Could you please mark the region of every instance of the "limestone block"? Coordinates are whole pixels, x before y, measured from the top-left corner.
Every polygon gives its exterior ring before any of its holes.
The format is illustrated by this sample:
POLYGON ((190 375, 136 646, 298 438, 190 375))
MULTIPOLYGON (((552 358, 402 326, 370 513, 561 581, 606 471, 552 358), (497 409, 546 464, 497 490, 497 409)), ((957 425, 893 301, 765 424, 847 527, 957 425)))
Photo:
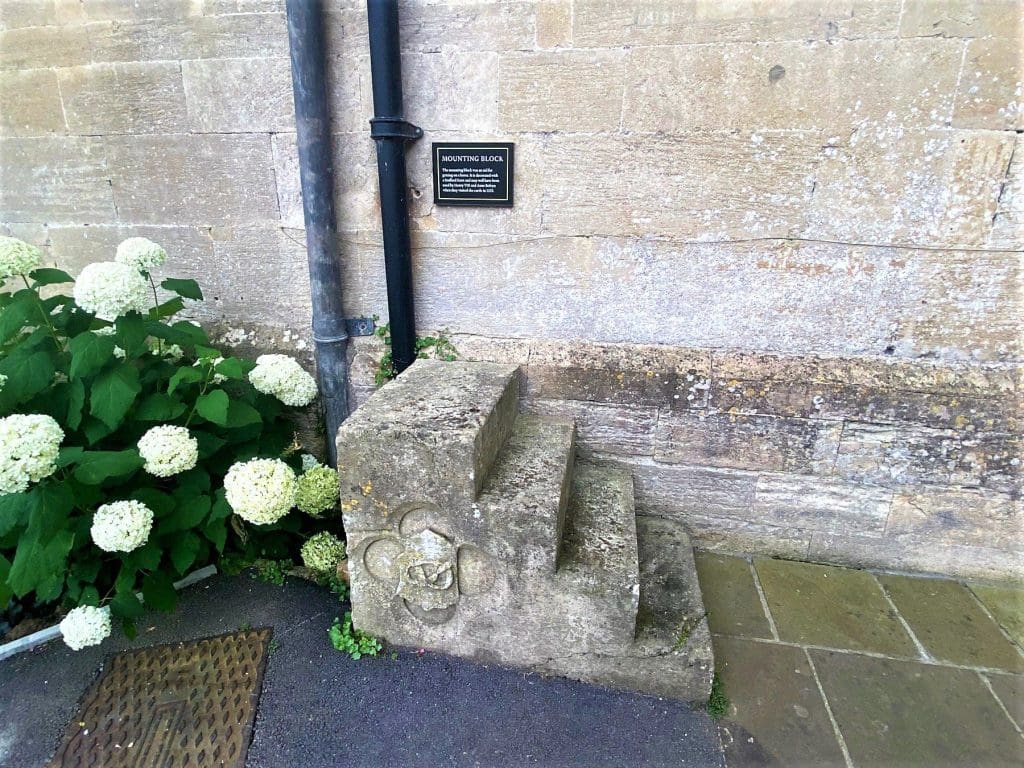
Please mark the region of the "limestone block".
POLYGON ((84 26, 64 29, 88 30, 87 59, 93 62, 174 60, 251 57, 255 51, 268 58, 289 56, 287 28, 284 13, 242 13, 229 15, 191 16, 180 18, 155 17, 122 21, 92 22, 84 26))
POLYGON ((942 127, 948 119, 961 64, 962 46, 958 41, 930 40, 885 41, 876 39, 819 43, 770 43, 756 42, 719 45, 711 57, 705 48, 690 46, 637 48, 630 51, 623 115, 626 130, 675 133, 694 130, 737 130, 758 133, 775 130, 819 130, 842 136, 859 126, 896 119, 900 129, 942 127), (880 85, 870 98, 865 98, 861 87, 865 81, 880 85))
POLYGON ((402 57, 405 117, 426 131, 450 130, 465 131, 493 131, 497 129, 498 99, 498 77, 497 54, 489 52, 467 52, 445 49, 438 53, 407 54, 402 57))
MULTIPOLYGON (((348 48, 338 48, 347 55, 329 56, 326 63, 326 78, 332 132, 353 133, 362 138, 363 146, 368 139, 370 120, 373 116, 372 91, 368 53, 364 55, 348 55, 348 48)), ((294 129, 294 116, 288 128, 290 130, 294 129)), ((290 76, 288 90, 291 94, 290 76)), ((365 16, 365 10, 360 12, 365 16)), ((406 109, 409 103, 407 98, 406 109)))
POLYGON ((62 109, 56 74, 53 70, 34 69, 18 71, 0 71, 0 136, 30 136, 67 132, 62 109))
POLYGON ((534 48, 535 14, 534 3, 515 0, 497 3, 470 0, 457 3, 412 3, 402 9, 400 20, 400 38, 404 51, 430 53, 451 47, 471 51, 491 51, 528 50, 534 48))
POLYGON ((1021 22, 1021 5, 1013 0, 907 0, 903 5, 903 12, 900 19, 899 32, 903 37, 926 36, 976 38, 1013 36, 1019 33, 1021 22))
POLYGON ((934 573, 965 578, 999 581, 1024 579, 1024 556, 1021 552, 948 542, 928 535, 872 536, 816 533, 812 536, 808 558, 819 562, 860 567, 873 567, 894 570, 934 573))
POLYGON ((751 553, 780 558, 802 560, 807 560, 812 533, 798 528, 775 526, 749 520, 703 514, 699 509, 689 509, 680 518, 687 528, 695 544, 703 549, 731 553, 751 553))
POLYGON ((897 0, 830 0, 812 3, 789 1, 758 4, 723 2, 714 3, 680 2, 673 0, 590 0, 575 5, 573 20, 574 43, 577 47, 677 45, 691 43, 714 43, 730 41, 823 40, 852 37, 884 37, 893 35, 898 22, 901 5, 897 0))
POLYGON ((1024 530, 1021 501, 1005 494, 969 489, 919 488, 896 494, 886 532, 887 536, 910 535, 942 543, 985 547, 1019 552, 1024 530))
POLYGON ((658 420, 658 409, 651 407, 634 407, 619 405, 611 405, 571 400, 526 400, 522 405, 524 412, 553 417, 574 422, 577 429, 578 452, 585 455, 591 455, 595 452, 641 456, 651 456, 654 450, 654 430, 658 420))
POLYGON ((37 0, 6 0, 0 6, 0 29, 14 29, 26 27, 46 26, 56 23, 57 19, 55 5, 51 2, 41 2, 37 0))
POLYGON ((1019 134, 1014 146, 1014 151, 1004 179, 998 199, 991 232, 988 243, 990 247, 1017 250, 1024 241, 1024 166, 1024 149, 1020 148, 1024 142, 1019 134))
POLYGON ((566 47, 572 45, 572 25, 574 9, 571 0, 542 0, 536 4, 536 47, 544 49, 551 48, 566 47))
POLYGON ((284 13, 285 7, 284 0, 203 0, 203 15, 235 14, 246 13, 284 13))
POLYGON ((450 338, 457 350, 459 359, 471 361, 506 363, 522 365, 528 362, 530 351, 530 341, 526 339, 510 338, 491 338, 474 334, 451 334, 450 338))
POLYGON ((620 51, 589 51, 552 53, 510 53, 501 55, 498 71, 499 93, 499 120, 502 130, 530 132, 542 131, 585 132, 618 131, 623 108, 624 54, 620 51))
POLYGON ((301 228, 305 226, 299 170, 299 164, 296 137, 296 133, 276 133, 271 136, 271 145, 274 164, 276 189, 280 213, 281 225, 291 228, 301 228))
POLYGON ((64 4, 60 6, 61 21, 123 21, 137 19, 180 19, 201 14, 203 10, 203 0, 161 0, 146 2, 135 0, 79 0, 80 9, 70 11, 70 4, 64 4))
POLYGON ((660 464, 648 459, 636 458, 621 461, 621 466, 627 467, 634 475, 637 508, 641 513, 672 517, 685 520, 693 513, 729 518, 749 517, 749 509, 753 503, 757 479, 757 473, 735 470, 660 464))
POLYGON ((789 474, 763 474, 757 479, 753 504, 749 511, 750 520, 800 528, 810 531, 881 533, 885 528, 893 497, 891 491, 864 485, 825 480, 817 477, 789 474))
POLYGON ((213 134, 109 137, 103 143, 119 217, 122 221, 176 224, 238 224, 278 219, 278 211, 270 141, 267 135, 249 134, 213 134))
POLYGON ((45 138, 13 138, 0 140, 0 177, 4 178, 0 190, 0 220, 22 222, 60 222, 103 223, 116 220, 117 215, 110 189, 110 161, 102 139, 90 137, 49 137, 45 138))
POLYGON ((828 147, 824 150, 825 159, 817 170, 815 192, 806 211, 807 224, 802 233, 804 237, 851 242, 895 243, 958 246, 977 246, 987 243, 1014 142, 1014 133, 943 131, 904 132, 899 126, 874 125, 853 133, 847 145, 828 147))
POLYGON ((81 26, 58 27, 54 26, 31 26, 27 27, 0 30, 0 70, 25 70, 29 69, 71 66, 87 63, 90 59, 90 45, 85 28, 81 26))
POLYGON ((616 403, 638 406, 668 407, 674 410, 686 410, 703 406, 709 371, 709 357, 702 351, 649 345, 575 344, 571 342, 544 342, 537 342, 531 348, 530 360, 526 370, 526 394, 533 400, 577 400, 601 403, 616 403))
POLYGON ((244 59, 212 59, 181 61, 181 75, 187 95, 189 129, 197 133, 268 132, 294 130, 295 122, 292 92, 290 60, 286 58, 248 58, 244 59))
POLYGON ((130 237, 146 237, 162 245, 169 255, 166 264, 153 272, 157 281, 168 276, 197 278, 205 292, 210 289, 209 278, 217 276, 213 258, 213 242, 208 229, 195 227, 106 225, 93 225, 85 226, 49 225, 49 237, 53 257, 61 268, 74 275, 91 262, 113 260, 118 243, 130 237))
MULTIPOLYGON (((1024 32, 1019 31, 1015 37, 1002 37, 970 40, 966 44, 966 54, 953 113, 953 126, 959 128, 973 128, 1003 130, 1024 128, 1024 67, 1021 60, 1021 47, 1024 42, 1024 32)), ((1024 29, 1024 19, 1021 19, 1018 29, 1024 29)))
POLYGON ((755 470, 825 474, 829 473, 835 460, 843 424, 837 421, 809 420, 730 414, 708 414, 701 412, 689 412, 663 416, 658 423, 654 456, 658 462, 755 470))
POLYGON ((662 236, 673 241, 698 240, 707 241, 758 238, 785 235, 804 221, 813 185, 813 173, 824 137, 814 133, 747 134, 694 132, 679 136, 648 136, 626 135, 589 136, 552 134, 544 144, 545 182, 551 194, 544 222, 554 233, 580 235, 642 235, 651 239, 662 236))
POLYGON ((58 70, 60 92, 70 132, 93 135, 127 133, 137 134, 182 132, 187 126, 185 96, 179 63, 175 62, 127 63, 88 65, 58 70))

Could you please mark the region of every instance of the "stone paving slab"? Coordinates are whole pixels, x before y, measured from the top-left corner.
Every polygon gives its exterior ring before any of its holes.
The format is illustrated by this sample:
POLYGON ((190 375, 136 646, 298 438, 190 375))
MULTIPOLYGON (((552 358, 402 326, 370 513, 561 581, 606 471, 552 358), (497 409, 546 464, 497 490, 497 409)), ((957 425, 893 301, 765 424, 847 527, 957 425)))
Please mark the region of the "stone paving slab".
POLYGON ((810 654, 854 766, 887 766, 934 768, 938 767, 1005 768, 1019 763, 1024 742, 977 674, 969 670, 904 661, 874 658, 856 654, 811 650, 810 654))
POLYGON ((727 720, 720 722, 727 763, 730 768, 750 766, 845 766, 845 762, 803 649, 783 645, 716 636, 713 641, 719 676, 733 707, 727 720))
POLYGON ((708 615, 709 625, 713 633, 742 637, 772 638, 771 629, 754 582, 749 561, 743 558, 701 551, 695 553, 696 565, 708 615))
POLYGON ((878 578, 922 645, 934 658, 960 665, 1002 669, 1015 672, 1024 672, 1024 658, 1019 651, 1003 634, 999 627, 985 612, 965 587, 954 581, 882 574, 878 578))
POLYGON ((1019 588, 990 586, 973 584, 968 587, 981 600, 996 619, 1017 644, 1024 647, 1024 589, 1019 588))
POLYGON ((1017 675, 990 674, 985 675, 995 693, 1019 728, 1024 729, 1024 677, 1017 675))
POLYGON ((780 639, 798 644, 874 652, 889 655, 913 658, 917 656, 916 647, 891 608, 874 576, 866 571, 824 566, 800 562, 758 558, 754 563, 780 639))

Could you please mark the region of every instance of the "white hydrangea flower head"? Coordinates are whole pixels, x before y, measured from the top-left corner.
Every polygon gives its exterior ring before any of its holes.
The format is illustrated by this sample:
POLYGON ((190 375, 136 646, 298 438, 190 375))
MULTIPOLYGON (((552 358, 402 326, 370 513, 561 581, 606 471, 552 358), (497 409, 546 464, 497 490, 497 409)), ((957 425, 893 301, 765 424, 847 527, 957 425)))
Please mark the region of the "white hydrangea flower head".
POLYGON ((311 454, 307 453, 303 453, 301 456, 302 468, 303 472, 307 472, 312 469, 321 465, 317 458, 311 454))
POLYGON ((298 480, 295 504, 299 510, 314 517, 318 517, 323 513, 334 509, 338 503, 340 494, 340 483, 337 473, 329 467, 317 465, 303 474, 298 480))
POLYGON ((312 376, 304 370, 294 358, 279 354, 268 354, 257 357, 255 368, 249 374, 249 380, 258 391, 274 396, 289 406, 306 406, 314 400, 318 392, 316 383, 312 376))
POLYGON ((144 276, 133 267, 115 262, 100 262, 87 265, 79 275, 74 288, 74 300, 85 310, 93 313, 101 319, 111 321, 132 311, 143 313, 148 311, 150 302, 148 282, 144 276))
POLYGON ((98 645, 111 634, 112 627, 109 607, 80 606, 71 610, 60 623, 59 627, 65 643, 73 650, 77 651, 86 647, 98 645))
POLYGON ((166 262, 167 254, 165 249, 158 244, 146 238, 140 237, 132 237, 121 242, 116 249, 115 261, 132 267, 141 272, 149 272, 166 262))
POLYGON ((23 492, 27 489, 30 482, 36 482, 54 473, 60 444, 64 437, 64 432, 51 416, 39 414, 13 414, 0 419, 0 494, 23 492))
POLYGON ((38 248, 17 238, 0 236, 0 282, 11 276, 27 274, 42 265, 42 253, 38 248))
POLYGON ((227 501, 235 513, 248 522, 258 525, 271 524, 283 518, 294 506, 297 487, 295 472, 282 461, 277 459, 251 459, 244 462, 237 462, 231 466, 224 480, 227 501))
POLYGON ((162 356, 175 362, 180 361, 184 355, 184 350, 177 344, 169 344, 157 338, 149 337, 146 342, 150 353, 156 356, 162 356))
POLYGON ((338 538, 328 532, 321 532, 314 535, 303 544, 300 551, 303 564, 309 569, 319 573, 334 573, 339 563, 346 557, 345 544, 338 538))
POLYGON ((152 510, 142 502, 134 500, 124 500, 102 505, 95 512, 90 532, 93 542, 101 549, 108 552, 130 552, 146 543, 151 530, 154 516, 152 510))
POLYGON ((139 440, 137 445, 139 453, 145 462, 144 468, 146 472, 158 477, 169 477, 194 468, 198 460, 198 440, 192 436, 186 427, 170 425, 159 425, 148 430, 139 440))

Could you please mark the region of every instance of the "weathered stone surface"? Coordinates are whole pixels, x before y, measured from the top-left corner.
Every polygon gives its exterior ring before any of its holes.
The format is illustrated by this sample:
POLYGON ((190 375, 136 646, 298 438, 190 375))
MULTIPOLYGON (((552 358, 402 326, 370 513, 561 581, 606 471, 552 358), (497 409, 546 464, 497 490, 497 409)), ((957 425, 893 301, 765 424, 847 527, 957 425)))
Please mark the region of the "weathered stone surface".
POLYGON ((145 237, 161 244, 168 253, 168 259, 164 266, 154 270, 154 276, 158 281, 167 276, 197 275, 202 287, 209 291, 209 280, 217 276, 213 267, 213 242, 209 229, 196 227, 182 227, 111 225, 92 225, 85 226, 49 226, 48 231, 50 245, 55 258, 66 271, 76 274, 89 263, 112 260, 118 244, 129 237, 145 237))
POLYGON ((988 674, 986 676, 997 696, 1018 728, 1024 728, 1024 677, 1015 675, 988 674))
POLYGON ((65 132, 66 128, 56 76, 53 70, 34 69, 18 71, 0 71, 0 134, 7 136, 31 136, 65 132))
POLYGON ((708 698, 714 666, 714 658, 690 543, 681 527, 669 521, 638 517, 636 532, 639 538, 640 566, 640 603, 635 642, 624 649, 611 653, 557 655, 535 669, 613 687, 642 691, 649 694, 703 703, 708 698))
POLYGON ((623 78, 621 74, 625 64, 624 54, 620 51, 604 52, 586 51, 554 54, 536 53, 501 56, 498 67, 500 128, 506 131, 548 131, 581 132, 615 131, 619 129, 623 106, 623 78))
POLYGON ((772 638, 772 633, 753 579, 750 562, 744 558, 705 552, 695 553, 696 567, 699 575, 702 596, 708 615, 708 622, 712 633, 751 638, 772 638))
POLYGON ((812 564, 757 558, 754 564, 779 635, 780 640, 807 645, 866 651, 913 658, 917 656, 915 646, 886 600, 881 588, 873 575, 863 571, 824 567, 812 564))
POLYGON ((640 455, 651 455, 654 450, 654 428, 658 421, 658 410, 651 407, 629 407, 573 400, 539 400, 524 402, 523 408, 528 412, 570 420, 576 424, 579 449, 588 453, 601 452, 607 454, 640 455))
POLYGON ((1014 645, 1004 637, 998 626, 982 609, 964 586, 954 581, 931 579, 919 579, 888 574, 879 574, 878 578, 915 635, 930 655, 938 659, 962 666, 986 667, 1014 672, 1024 672, 1024 657, 1014 645))
POLYGON ((121 221, 176 224, 239 224, 278 219, 278 210, 270 143, 268 135, 177 135, 114 137, 103 141, 104 153, 109 163, 109 177, 121 221))
POLYGON ((687 510, 682 518, 696 545, 708 550, 729 553, 748 553, 790 559, 807 559, 812 532, 806 530, 785 526, 768 525, 746 519, 702 514, 699 507, 687 510))
POLYGON ((800 475, 764 474, 757 481, 751 515, 756 520, 785 525, 795 525, 809 530, 875 532, 881 533, 889 516, 893 493, 887 490, 800 475))
POLYGON ((85 28, 78 26, 61 27, 53 26, 29 26, 29 27, 0 30, 0 70, 25 70, 37 68, 63 67, 84 64, 90 60, 90 48, 85 28))
POLYGON ((816 188, 805 213, 807 224, 799 234, 806 238, 855 242, 945 245, 951 247, 985 245, 1014 142, 1014 134, 997 132, 905 131, 898 125, 878 124, 856 131, 846 143, 824 149, 825 160, 815 169, 816 188))
POLYGON ((846 764, 834 736, 830 720, 803 649, 733 638, 715 637, 714 644, 719 676, 733 707, 722 725, 724 750, 731 765, 735 755, 737 765, 809 765, 840 768, 846 764))
POLYGON ((466 131, 492 131, 497 129, 498 97, 498 54, 488 52, 469 52, 445 49, 438 53, 406 54, 402 59, 405 111, 407 118, 427 131, 445 130, 466 131))
POLYGON ((828 474, 835 460, 842 426, 841 422, 819 420, 804 420, 730 414, 707 414, 699 411, 662 417, 658 422, 654 458, 660 462, 754 470, 828 474))
POLYGON ((1002 765, 1007 761, 1003 745, 1019 743, 1020 737, 976 673, 967 670, 868 657, 861 655, 811 650, 810 655, 838 726, 854 765, 1002 765))
POLYGON ((930 538, 950 544, 975 545, 1020 552, 1024 523, 1020 500, 1005 494, 967 489, 937 489, 908 490, 895 495, 886 531, 887 535, 897 536, 910 534, 922 538, 930 538))
POLYGON ((102 140, 90 137, 14 138, 0 140, 0 175, 4 179, 0 189, 0 220, 15 222, 56 222, 105 223, 117 220, 117 213, 111 193, 109 159, 102 140))
POLYGON ((1021 14, 1020 5, 1012 0, 983 0, 976 2, 961 0, 907 0, 902 6, 902 15, 900 19, 899 32, 903 37, 926 36, 975 38, 996 37, 1012 37, 1020 34, 1021 14))
POLYGON ((679 3, 672 0, 593 0, 574 7, 574 43, 579 47, 628 45, 633 46, 650 46, 737 41, 751 42, 781 40, 805 41, 892 35, 897 25, 901 6, 896 0, 831 0, 813 3, 793 2, 776 2, 760 5, 741 3, 679 3))
POLYGON ((256 50, 262 57, 289 57, 286 21, 283 13, 242 13, 227 15, 189 16, 182 18, 167 18, 155 17, 122 21, 102 21, 69 28, 71 32, 88 31, 88 53, 92 62, 175 60, 248 57, 256 50))
POLYGON ((1024 649, 1024 591, 1020 587, 998 586, 971 584, 969 588, 987 608, 1011 638, 1024 649))
POLYGON ((1024 152, 1021 148, 1024 141, 1019 134, 1013 148, 1015 149, 1003 181, 989 239, 989 246, 996 248, 1017 249, 1024 240, 1024 169, 1024 152))
POLYGON ((182 85, 181 68, 177 62, 154 62, 87 65, 58 71, 60 92, 69 129, 72 133, 97 135, 127 133, 138 134, 179 132, 186 128, 185 90, 182 85))
POLYGON ((79 9, 72 9, 71 3, 59 0, 58 15, 61 21, 122 21, 134 19, 179 19, 200 14, 202 10, 203 0, 159 0, 159 2, 138 2, 138 0, 78 0, 79 9))
POLYGON ((56 10, 53 2, 40 2, 40 0, 7 0, 0 5, 0 29, 15 29, 19 28, 52 25, 57 21, 56 10))
POLYGON ((543 49, 561 47, 571 45, 573 32, 572 25, 574 10, 572 0, 540 0, 536 5, 536 46, 543 49))
POLYGON ((638 507, 643 513, 678 516, 685 521, 690 512, 727 517, 749 514, 748 510, 753 503, 757 474, 733 470, 665 465, 639 458, 630 460, 627 464, 634 476, 638 507))
POLYGON ((400 20, 400 38, 404 51, 437 52, 448 47, 475 51, 513 51, 531 49, 534 43, 535 17, 535 3, 515 0, 500 3, 471 1, 463 3, 414 3, 403 9, 400 20))
POLYGON ((879 40, 837 41, 831 44, 754 42, 720 45, 710 58, 704 48, 693 46, 642 47, 630 51, 623 115, 624 127, 633 131, 674 133, 693 130, 735 130, 760 133, 776 130, 821 130, 843 135, 856 127, 898 116, 901 129, 944 126, 949 116, 962 57, 962 45, 959 41, 879 40), (879 83, 881 91, 875 98, 862 99, 861 82, 879 83))
MULTIPOLYGON (((1019 31, 1015 37, 1002 37, 970 40, 967 44, 966 55, 953 113, 953 126, 959 128, 971 128, 1005 130, 1024 127, 1024 106, 1021 99, 1024 76, 1020 54, 1023 33, 1019 31)), ((1024 17, 1019 22, 1018 30, 1024 29, 1024 17)))
POLYGON ((290 61, 286 58, 246 58, 238 59, 194 60, 181 62, 181 75, 187 95, 189 129, 197 133, 266 132, 294 130, 295 122, 292 94, 290 61))

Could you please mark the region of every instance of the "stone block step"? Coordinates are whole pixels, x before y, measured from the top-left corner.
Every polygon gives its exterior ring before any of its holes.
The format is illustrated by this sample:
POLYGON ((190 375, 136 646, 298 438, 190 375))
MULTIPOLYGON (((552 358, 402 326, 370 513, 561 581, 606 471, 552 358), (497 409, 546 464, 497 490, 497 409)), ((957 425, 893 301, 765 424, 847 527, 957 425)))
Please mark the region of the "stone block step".
POLYGON ((714 667, 714 660, 709 629, 701 595, 691 543, 681 524, 660 518, 640 517, 636 520, 640 575, 640 600, 634 641, 616 653, 567 654, 534 666, 536 670, 616 688, 638 691, 661 697, 704 703, 709 696, 714 667))
POLYGON ((560 552, 556 584, 572 597, 584 620, 600 628, 600 634, 609 641, 625 643, 633 639, 640 594, 637 537, 632 475, 626 470, 579 462, 575 469, 560 552))
POLYGON ((484 547, 501 561, 516 564, 524 575, 539 574, 547 577, 554 574, 564 527, 573 472, 575 429, 571 421, 543 417, 520 415, 515 421, 507 440, 497 457, 477 500, 474 517, 479 516, 481 527, 474 532, 484 547))
POLYGON ((376 393, 341 425, 336 438, 342 507, 347 535, 380 528, 382 520, 401 513, 403 507, 425 503, 444 509, 467 507, 479 493, 498 454, 511 431, 517 415, 520 377, 516 366, 486 363, 452 363, 422 359, 376 393))

